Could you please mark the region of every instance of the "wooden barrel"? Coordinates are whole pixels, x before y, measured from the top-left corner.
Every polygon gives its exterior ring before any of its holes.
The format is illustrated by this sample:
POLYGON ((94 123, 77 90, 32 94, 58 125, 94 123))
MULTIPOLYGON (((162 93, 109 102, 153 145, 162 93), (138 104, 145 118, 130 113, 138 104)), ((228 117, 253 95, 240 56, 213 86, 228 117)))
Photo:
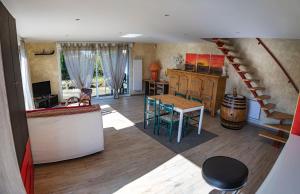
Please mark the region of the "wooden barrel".
POLYGON ((234 96, 230 94, 226 94, 222 102, 221 107, 221 125, 226 128, 237 130, 242 128, 246 122, 247 110, 246 98, 245 97, 240 95, 234 96))

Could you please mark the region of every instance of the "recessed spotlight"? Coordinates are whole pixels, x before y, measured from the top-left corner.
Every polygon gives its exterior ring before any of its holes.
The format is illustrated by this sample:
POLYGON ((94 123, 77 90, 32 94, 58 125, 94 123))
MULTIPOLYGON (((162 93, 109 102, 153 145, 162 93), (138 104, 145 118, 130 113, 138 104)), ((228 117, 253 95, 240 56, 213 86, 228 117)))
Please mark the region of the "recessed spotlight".
POLYGON ((126 35, 122 35, 121 37, 126 38, 134 38, 142 36, 142 34, 124 34, 126 35))
POLYGON ((169 14, 164 14, 165 17, 169 17, 171 15, 169 14))
POLYGON ((76 18, 75 21, 80 21, 80 18, 76 18))

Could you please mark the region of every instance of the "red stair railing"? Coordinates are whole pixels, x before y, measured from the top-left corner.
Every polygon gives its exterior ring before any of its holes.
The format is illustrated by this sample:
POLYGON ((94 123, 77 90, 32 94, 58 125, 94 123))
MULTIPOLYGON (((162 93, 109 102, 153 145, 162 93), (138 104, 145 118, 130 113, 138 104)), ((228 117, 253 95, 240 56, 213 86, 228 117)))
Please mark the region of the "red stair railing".
POLYGON ((281 63, 273 53, 267 46, 260 38, 255 38, 258 40, 258 44, 261 44, 265 49, 271 56, 275 61, 287 77, 288 78, 288 82, 292 84, 297 93, 299 93, 299 89, 289 74, 285 69, 281 63))

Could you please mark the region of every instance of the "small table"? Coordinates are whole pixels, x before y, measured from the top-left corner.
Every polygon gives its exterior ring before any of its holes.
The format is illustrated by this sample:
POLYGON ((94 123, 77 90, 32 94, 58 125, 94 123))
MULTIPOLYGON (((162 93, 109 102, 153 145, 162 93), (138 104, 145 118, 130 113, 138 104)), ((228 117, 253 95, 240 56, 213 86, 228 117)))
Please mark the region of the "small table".
POLYGON ((198 128, 198 135, 200 135, 201 131, 203 116, 204 109, 204 105, 201 103, 185 99, 184 98, 168 94, 166 95, 160 95, 150 96, 150 98, 158 100, 161 100, 162 103, 169 104, 173 104, 174 106, 174 111, 180 113, 180 118, 179 122, 178 131, 177 142, 179 143, 181 139, 182 130, 183 120, 183 114, 188 112, 199 111, 200 111, 199 121, 198 128))
POLYGON ((144 80, 145 86, 145 95, 155 95, 164 94, 168 94, 168 89, 169 85, 167 81, 158 81, 148 80, 144 80))

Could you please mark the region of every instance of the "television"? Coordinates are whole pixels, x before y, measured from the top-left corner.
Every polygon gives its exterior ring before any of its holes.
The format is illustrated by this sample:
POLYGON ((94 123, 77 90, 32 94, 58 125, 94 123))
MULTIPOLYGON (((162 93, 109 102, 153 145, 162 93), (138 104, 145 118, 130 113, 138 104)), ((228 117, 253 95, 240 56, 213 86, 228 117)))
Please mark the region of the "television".
POLYGON ((32 85, 33 94, 33 97, 40 97, 47 96, 51 95, 51 88, 50 81, 46 81, 42 82, 34 83, 32 85))

